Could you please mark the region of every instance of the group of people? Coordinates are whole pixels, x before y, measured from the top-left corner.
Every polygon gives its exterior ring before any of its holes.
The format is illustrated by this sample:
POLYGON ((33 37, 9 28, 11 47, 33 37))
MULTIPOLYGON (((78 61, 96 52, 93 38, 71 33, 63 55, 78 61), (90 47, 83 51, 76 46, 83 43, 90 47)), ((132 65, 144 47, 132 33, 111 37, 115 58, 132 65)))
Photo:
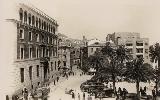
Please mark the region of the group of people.
MULTIPOLYGON (((72 99, 75 100, 76 96, 74 92, 72 92, 71 96, 72 94, 72 99)), ((81 97, 79 93, 77 95, 78 100, 81 100, 81 97)), ((92 100, 92 98, 89 94, 88 96, 88 99, 86 100, 92 100)), ((82 100, 85 100, 85 93, 83 93, 83 95, 82 100)))
POLYGON ((118 100, 122 100, 120 99, 125 100, 126 98, 126 94, 128 94, 128 92, 124 87, 122 91, 121 86, 120 88, 119 86, 118 91, 116 91, 117 98, 115 99, 118 100))

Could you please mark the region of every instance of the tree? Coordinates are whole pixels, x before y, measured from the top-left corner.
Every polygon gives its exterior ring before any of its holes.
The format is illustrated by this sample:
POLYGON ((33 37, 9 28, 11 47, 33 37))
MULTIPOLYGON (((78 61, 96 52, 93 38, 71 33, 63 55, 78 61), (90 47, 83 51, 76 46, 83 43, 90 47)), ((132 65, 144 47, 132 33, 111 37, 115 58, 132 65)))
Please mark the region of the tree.
POLYGON ((116 48, 111 47, 110 43, 107 43, 105 47, 101 50, 103 54, 104 55, 108 58, 105 60, 108 60, 108 64, 106 65, 105 66, 101 73, 106 73, 111 75, 112 80, 113 84, 113 88, 115 89, 115 84, 117 76, 121 76, 121 74, 122 74, 125 63, 126 62, 130 59, 130 55, 128 53, 126 47, 125 49, 123 45, 122 47, 122 45, 116 48))
POLYGON ((151 62, 153 62, 157 63, 158 60, 158 68, 155 69, 154 75, 156 87, 156 94, 158 91, 158 87, 160 76, 160 47, 159 43, 154 44, 156 45, 151 45, 149 49, 151 62))
POLYGON ((148 64, 144 64, 143 58, 137 58, 132 61, 126 63, 126 69, 123 75, 127 78, 126 79, 130 80, 130 79, 136 82, 137 97, 140 98, 139 85, 140 82, 146 82, 150 80, 151 78, 152 73, 153 75, 153 70, 151 66, 148 64))

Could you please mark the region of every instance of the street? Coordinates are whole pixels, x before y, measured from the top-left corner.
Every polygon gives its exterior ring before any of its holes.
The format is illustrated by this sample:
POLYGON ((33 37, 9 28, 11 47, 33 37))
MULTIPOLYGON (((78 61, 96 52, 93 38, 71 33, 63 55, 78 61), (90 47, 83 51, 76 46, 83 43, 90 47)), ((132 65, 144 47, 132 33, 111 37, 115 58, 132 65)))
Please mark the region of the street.
MULTIPOLYGON (((90 79, 93 76, 88 75, 84 75, 80 76, 81 70, 74 71, 76 72, 76 75, 72 76, 74 75, 69 76, 67 80, 66 77, 60 77, 60 80, 59 81, 55 86, 52 82, 50 85, 51 91, 48 96, 48 100, 70 100, 72 99, 72 95, 66 94, 65 93, 66 88, 67 90, 69 89, 73 89, 75 94, 75 100, 78 100, 78 92, 80 95, 80 100, 82 100, 83 96, 83 94, 80 89, 80 87, 81 83, 85 82, 85 81, 90 79)), ((136 87, 135 83, 121 82, 120 82, 116 83, 116 85, 117 89, 118 87, 125 88, 127 89, 129 93, 136 93, 136 87)), ((141 88, 142 87, 147 86, 147 94, 152 95, 151 91, 153 88, 153 83, 140 83, 141 88)), ((116 100, 116 98, 103 98, 103 100, 116 100)), ((84 100, 87 100, 88 95, 86 92, 85 95, 86 99, 84 100)), ((95 99, 93 95, 92 100, 98 100, 100 99, 95 99)), ((112 84, 110 81, 109 84, 112 84)))

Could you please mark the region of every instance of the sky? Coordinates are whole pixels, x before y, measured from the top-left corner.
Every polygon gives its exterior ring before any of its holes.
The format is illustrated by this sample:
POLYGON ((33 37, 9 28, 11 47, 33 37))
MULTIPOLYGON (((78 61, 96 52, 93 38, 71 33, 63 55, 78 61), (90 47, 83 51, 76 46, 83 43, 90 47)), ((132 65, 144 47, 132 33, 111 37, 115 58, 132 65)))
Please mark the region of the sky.
POLYGON ((105 37, 109 34, 115 32, 137 32, 141 33, 141 37, 145 37, 150 39, 150 44, 157 42, 160 42, 160 10, 160 0, 24 0, 29 2, 47 14, 53 18, 58 21, 59 27, 59 32, 68 36, 69 37, 78 39, 82 39, 82 36, 85 35, 88 39, 97 38, 101 40, 105 40, 105 37))

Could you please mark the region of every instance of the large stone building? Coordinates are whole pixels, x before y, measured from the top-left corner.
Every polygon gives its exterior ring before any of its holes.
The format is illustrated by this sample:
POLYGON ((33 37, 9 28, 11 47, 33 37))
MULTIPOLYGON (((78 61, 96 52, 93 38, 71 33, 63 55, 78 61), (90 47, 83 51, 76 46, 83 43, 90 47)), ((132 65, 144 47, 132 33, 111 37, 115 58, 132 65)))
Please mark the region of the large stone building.
POLYGON ((149 52, 149 39, 147 38, 142 38, 140 37, 140 33, 124 32, 116 32, 112 34, 108 34, 106 38, 106 41, 112 41, 117 45, 125 45, 126 48, 128 48, 129 52, 133 57, 134 58, 138 57, 142 57, 144 58, 144 62, 149 63, 150 63, 149 52))
POLYGON ((6 64, 9 69, 8 72, 10 76, 8 76, 10 79, 6 88, 6 89, 10 89, 6 92, 6 95, 19 94, 25 86, 28 90, 34 89, 39 86, 45 85, 43 84, 45 83, 54 80, 58 75, 57 65, 58 61, 58 47, 57 38, 58 40, 57 31, 58 25, 56 21, 38 9, 27 5, 25 4, 19 3, 13 7, 12 12, 13 15, 9 17, 5 17, 7 18, 6 22, 9 29, 5 32, 11 34, 11 37, 8 37, 12 40, 7 42, 10 46, 10 50, 7 50, 10 56, 9 55, 7 59, 9 59, 8 64, 6 64))

